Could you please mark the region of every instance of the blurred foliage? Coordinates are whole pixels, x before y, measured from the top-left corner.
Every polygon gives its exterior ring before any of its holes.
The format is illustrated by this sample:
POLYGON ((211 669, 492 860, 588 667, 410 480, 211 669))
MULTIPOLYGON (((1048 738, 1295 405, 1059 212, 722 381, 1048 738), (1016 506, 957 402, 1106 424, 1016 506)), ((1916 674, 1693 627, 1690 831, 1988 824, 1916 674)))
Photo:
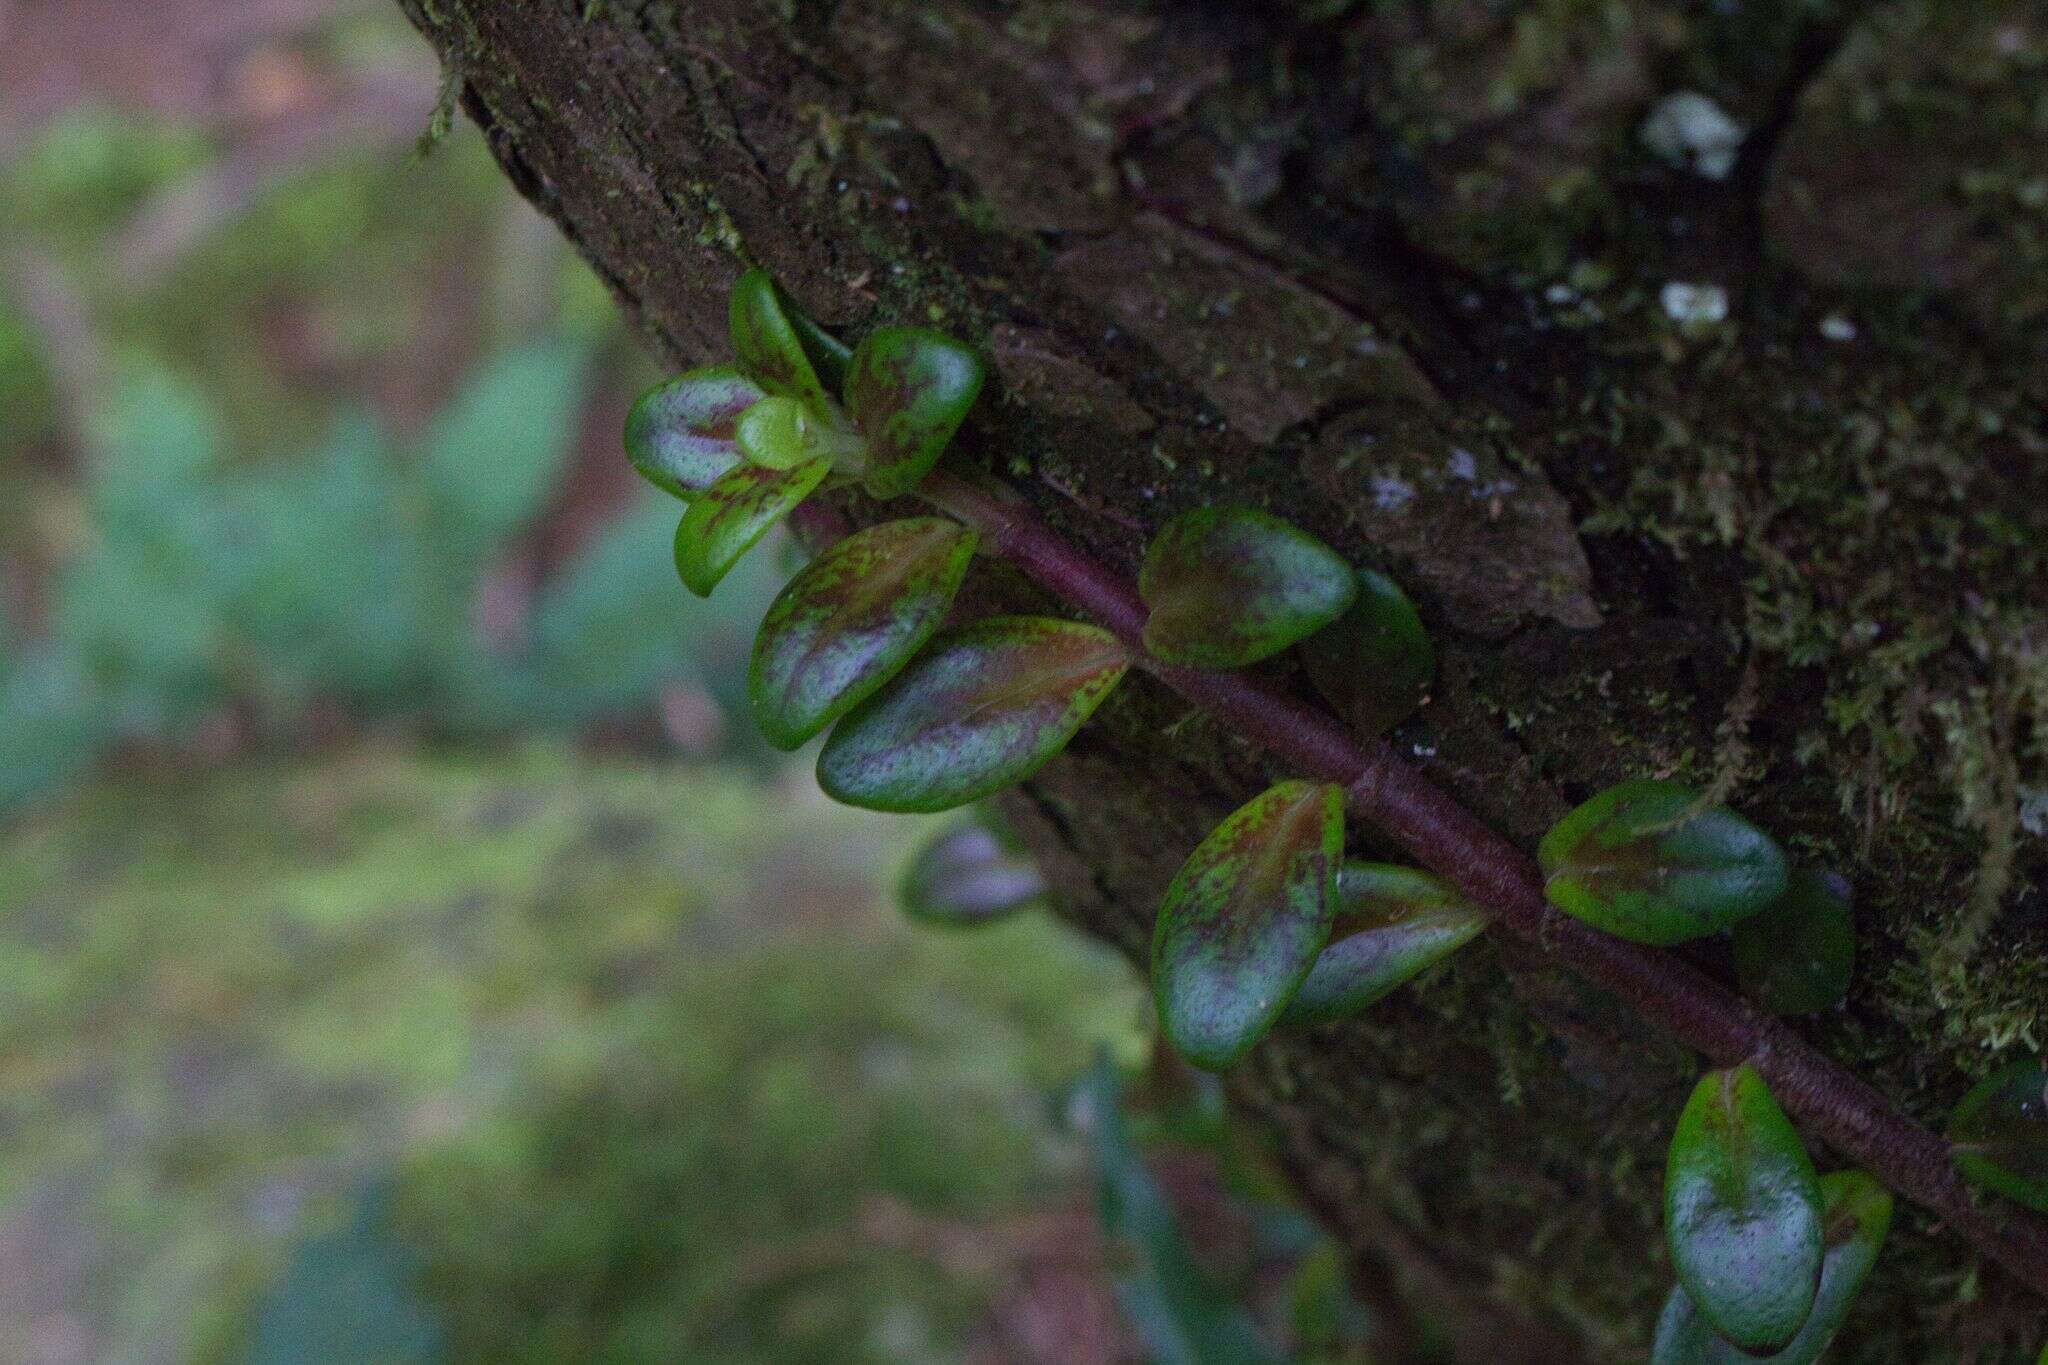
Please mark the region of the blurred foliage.
POLYGON ((1120 961, 1032 915, 968 936, 922 934, 879 906, 907 822, 859 814, 731 769, 580 759, 541 745, 494 759, 354 747, 312 764, 91 786, 26 816, 0 846, 0 1236, 41 1246, 29 1282, 0 1285, 0 1359, 12 1359, 42 1276, 65 1276, 111 1361, 150 1343, 166 1358, 356 1360, 361 1356, 264 1350, 290 1324, 332 1323, 346 1305, 308 1299, 308 1256, 333 1294, 378 1297, 410 1263, 411 1290, 460 1360, 954 1360, 995 1275, 877 1230, 877 1205, 963 1225, 974 1241, 999 1245, 1004 1220, 1045 1202, 1081 1168, 1043 1097, 1106 1035, 1135 1050, 1144 1006, 1120 961), (362 1207, 365 1184, 388 1189, 390 1215, 362 1207))

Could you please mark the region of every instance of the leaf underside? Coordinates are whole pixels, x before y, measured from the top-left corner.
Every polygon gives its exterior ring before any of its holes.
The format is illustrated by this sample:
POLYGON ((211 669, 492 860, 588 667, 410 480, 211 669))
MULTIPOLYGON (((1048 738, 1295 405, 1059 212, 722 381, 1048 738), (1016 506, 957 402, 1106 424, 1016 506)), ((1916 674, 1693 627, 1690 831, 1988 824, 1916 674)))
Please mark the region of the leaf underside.
POLYGON ((967 822, 940 832, 917 852, 896 889, 899 906, 908 917, 923 923, 947 926, 973 926, 998 920, 1039 901, 1046 890, 1042 875, 1030 860, 1007 846, 997 834, 978 822, 967 822))
POLYGON ((1342 718, 1363 734, 1378 736, 1415 711, 1424 701, 1436 667, 1433 646, 1412 602, 1389 577, 1374 570, 1357 572, 1357 599, 1336 621, 1307 638, 1298 647, 1303 666, 1313 686, 1342 718))
POLYGON ((1846 995, 1854 972, 1855 938, 1848 884, 1832 875, 1802 868, 1792 873, 1786 892, 1765 910, 1734 925, 1731 943, 1737 976, 1745 993, 1770 1012, 1786 1015, 1815 1013, 1838 1006, 1846 995))

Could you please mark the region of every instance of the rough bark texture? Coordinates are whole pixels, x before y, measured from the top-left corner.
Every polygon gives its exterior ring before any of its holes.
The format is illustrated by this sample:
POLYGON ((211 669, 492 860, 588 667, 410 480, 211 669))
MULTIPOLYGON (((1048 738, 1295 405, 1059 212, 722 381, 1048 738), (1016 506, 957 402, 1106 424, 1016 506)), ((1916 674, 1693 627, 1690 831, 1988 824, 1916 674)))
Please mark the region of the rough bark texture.
MULTIPOLYGON (((722 353, 725 290, 744 263, 765 265, 819 319, 852 333, 899 318, 932 323, 987 347, 999 376, 962 439, 1085 548, 1131 567, 1150 528, 1185 505, 1231 499, 1271 506, 1397 577, 1419 597, 1443 658, 1437 695, 1396 738, 1494 826, 1529 845, 1574 801, 1624 775, 1673 774, 1720 790, 1805 857, 1857 884, 1860 964, 1850 1003, 1806 1030, 1930 1124, 2002 1053, 2048 1043, 2048 785, 2048 9, 2020 0, 1615 5, 1579 0, 1253 4, 400 0, 439 49, 507 172, 578 244, 664 356, 681 367, 722 353), (1636 135, 1656 99, 1681 88, 1708 92, 1749 132, 1731 175, 1718 182, 1667 166, 1636 135), (1683 322, 1672 282, 1724 287, 1728 316, 1683 322)), ((1360 1020, 1267 1042, 1228 1083, 1375 1285, 1392 1284, 1460 1361, 1638 1360, 1669 1278, 1656 1218, 1664 1142, 1697 1061, 1531 952, 1483 941, 1360 1020)), ((1208 825, 1274 775, 1260 755, 1151 685, 1133 684, 1011 808, 1082 926, 1142 955, 1157 894, 1208 825)), ((1909 1209, 1834 1358, 1874 1362, 2031 1361, 2048 1313, 1909 1209)), ((1030 603, 1025 585, 991 571, 980 602, 1030 603)))

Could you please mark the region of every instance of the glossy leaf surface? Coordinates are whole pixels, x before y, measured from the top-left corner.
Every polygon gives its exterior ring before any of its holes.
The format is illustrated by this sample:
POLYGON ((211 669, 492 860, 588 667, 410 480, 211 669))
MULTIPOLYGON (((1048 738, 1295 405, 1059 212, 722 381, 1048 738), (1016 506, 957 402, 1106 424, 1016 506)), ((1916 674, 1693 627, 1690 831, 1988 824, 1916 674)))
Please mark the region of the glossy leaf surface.
POLYGON ((675 541, 675 560, 681 581, 695 594, 707 597, 738 559, 821 483, 831 467, 822 460, 790 470, 773 470, 742 463, 725 474, 692 503, 679 524, 675 541))
POLYGON ((1885 1241, 1893 1210, 1893 1197, 1867 1173, 1847 1170, 1820 1178, 1826 1248, 1813 1310, 1795 1337, 1780 1351, 1761 1357, 1740 1351, 1716 1333, 1681 1286, 1674 1286, 1659 1322, 1649 1365, 1816 1365, 1845 1321, 1885 1241))
POLYGON ((867 443, 866 490, 883 499, 906 495, 930 472, 972 406, 985 380, 984 365, 971 349, 943 334, 915 327, 883 327, 864 339, 853 353, 844 388, 847 410, 867 443))
POLYGON ((1049 618, 996 616, 939 637, 888 686, 841 719, 818 758, 818 780, 828 795, 847 804, 887 811, 937 811, 963 805, 1022 780, 1057 754, 1119 681, 1128 667, 1128 655, 1114 637, 1094 626, 1049 618))
POLYGON ((1341 617, 1300 644, 1301 660, 1312 684, 1338 714, 1364 735, 1379 735, 1415 711, 1424 700, 1436 666, 1433 646, 1413 604, 1390 578, 1374 570, 1357 571, 1357 598, 1341 617))
POLYGON ((1007 845, 997 833, 976 821, 944 829, 925 844, 913 858, 897 886, 898 904, 907 917, 924 923, 947 926, 972 926, 994 921, 1037 902, 1046 891, 1044 880, 1034 863, 1007 845))
POLYGON ((627 417, 624 440, 629 459, 639 473, 664 492, 688 500, 701 493, 741 461, 735 431, 742 415, 766 396, 762 389, 731 366, 690 371, 646 392, 634 404, 627 417))
POLYGON ((1329 938, 1284 1014, 1284 1022, 1291 1024, 1319 1023, 1349 1016, 1371 1005, 1478 934, 1489 918, 1442 879, 1412 868, 1348 860, 1338 870, 1334 916, 1329 938))
POLYGON ((1168 887, 1155 927, 1152 964, 1153 988, 1164 1036, 1174 1048, 1198 1066, 1217 1071, 1237 1062, 1280 1017, 1326 942, 1335 905, 1337 869, 1343 849, 1342 792, 1337 785, 1292 781, 1279 783, 1233 813, 1198 846, 1168 887))
POLYGON ((1966 1178, 2028 1207, 2048 1213, 2048 1063, 2033 1057, 2008 1064, 1971 1089, 1954 1109, 1945 1134, 1955 1146, 1954 1159, 1966 1178))
POLYGON ((1751 1353, 1780 1350, 1800 1332, 1813 1306, 1824 1253, 1822 1207, 1816 1172, 1796 1132, 1755 1070, 1741 1066, 1703 1076, 1682 1113, 1669 1150, 1665 1188, 1665 1231, 1679 1281, 1697 1309, 1722 1336, 1751 1353))
POLYGON ((1768 1011, 1788 1015, 1812 1013, 1833 1008, 1844 999, 1853 975, 1855 940, 1849 885, 1836 874, 1800 869, 1792 872, 1786 892, 1765 910, 1735 925, 1732 935, 1733 960, 1743 991, 1768 1011))
POLYGON ((1787 889, 1788 867, 1779 845, 1749 822, 1720 806, 1694 811, 1697 794, 1679 783, 1644 778, 1604 790, 1571 812, 1546 835, 1538 850, 1549 899, 1561 909, 1609 933, 1639 942, 1664 946, 1714 933, 1766 908, 1787 889))
POLYGON ((1153 538, 1140 572, 1140 595, 1151 611, 1143 633, 1147 650, 1166 662, 1204 668, 1238 668, 1274 654, 1334 622, 1356 598, 1357 580, 1350 566, 1323 542, 1278 517, 1248 507, 1197 507, 1175 517, 1153 538))
POLYGON ((781 293, 765 271, 754 269, 743 274, 732 290, 729 309, 730 333, 739 369, 769 393, 799 400, 820 413, 830 410, 829 394, 821 383, 797 327, 781 293))
POLYGON ((894 521, 858 532, 828 549, 789 582, 771 606, 755 639, 747 689, 754 718, 768 741, 782 750, 799 747, 894 676, 938 629, 969 566, 977 538, 975 533, 941 517, 894 521))

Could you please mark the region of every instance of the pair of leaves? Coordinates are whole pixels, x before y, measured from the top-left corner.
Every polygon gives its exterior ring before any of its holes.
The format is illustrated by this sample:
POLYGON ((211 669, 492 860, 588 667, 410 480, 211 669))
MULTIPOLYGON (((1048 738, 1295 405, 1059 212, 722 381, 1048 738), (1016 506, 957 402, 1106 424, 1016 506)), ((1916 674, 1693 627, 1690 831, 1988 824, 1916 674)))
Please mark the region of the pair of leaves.
POLYGON ((885 811, 932 812, 967 804, 1030 776, 1062 749, 1128 670, 1129 654, 1110 633, 1089 625, 1049 618, 996 616, 940 636, 888 686, 844 716, 820 753, 816 775, 825 793, 847 804, 885 811))
POLYGON ((1833 1008, 1845 998, 1853 973, 1855 942, 1850 891, 1847 881, 1833 873, 1801 869, 1792 872, 1786 892, 1765 910, 1735 925, 1731 937, 1734 965, 1744 991, 1767 1011, 1786 1015, 1814 1013, 1833 1008))
POLYGON ((1203 668, 1237 668, 1265 659, 1334 622, 1355 599, 1359 587, 1351 567, 1324 543, 1282 519, 1249 507, 1197 507, 1172 518, 1153 539, 1141 568, 1138 591, 1150 611, 1142 637, 1148 652, 1167 663, 1203 668))
POLYGON ((1342 791, 1337 785, 1292 781, 1277 784, 1233 813, 1197 847, 1169 885, 1155 928, 1151 973, 1163 1034, 1174 1048, 1198 1066, 1217 1071, 1237 1062, 1281 1016, 1324 947, 1337 899, 1337 874, 1343 848, 1342 791))
POLYGON ((1298 1025, 1327 1022, 1358 1013, 1466 943, 1484 929, 1489 917, 1442 879, 1416 869, 1353 860, 1342 864, 1336 880, 1334 921, 1327 942, 1283 1014, 1283 1023, 1298 1025))
POLYGON ((998 833, 976 820, 942 830, 915 854, 897 885, 897 902, 907 917, 923 923, 953 927, 975 926, 1003 918, 1038 901, 1047 890, 1042 876, 1032 861, 1007 844, 998 833))
POLYGON ((2048 1063, 2036 1057, 2008 1064, 1971 1089, 1953 1110, 1946 1134, 1952 1143, 1954 1160, 1967 1179, 2036 1210, 2048 1213, 2048 1063))
POLYGON ((1698 794, 1678 783, 1644 778, 1610 787, 1572 811, 1545 836, 1538 849, 1548 899, 1564 911, 1618 937, 1663 947, 1720 931, 1768 907, 1786 891, 1789 875, 1785 855, 1772 839, 1750 823, 1721 807, 1700 808, 1698 794))
POLYGON ((1666 1235, 1680 1284, 1694 1306, 1720 1336, 1752 1355, 1784 1349, 1798 1335, 1813 1313, 1825 1251, 1821 1192, 1812 1163, 1790 1122, 1753 1068, 1741 1066, 1708 1074, 1699 1082, 1681 1115, 1669 1151, 1665 1187, 1666 1235))
POLYGON ((1722 1337, 1696 1306, 1682 1285, 1673 1287, 1658 1324, 1649 1365, 1815 1365, 1839 1331, 1886 1238, 1893 1209, 1893 1197, 1874 1178, 1860 1171, 1842 1171, 1820 1178, 1825 1250, 1812 1310, 1794 1338, 1780 1350, 1763 1357, 1741 1351, 1722 1337))

